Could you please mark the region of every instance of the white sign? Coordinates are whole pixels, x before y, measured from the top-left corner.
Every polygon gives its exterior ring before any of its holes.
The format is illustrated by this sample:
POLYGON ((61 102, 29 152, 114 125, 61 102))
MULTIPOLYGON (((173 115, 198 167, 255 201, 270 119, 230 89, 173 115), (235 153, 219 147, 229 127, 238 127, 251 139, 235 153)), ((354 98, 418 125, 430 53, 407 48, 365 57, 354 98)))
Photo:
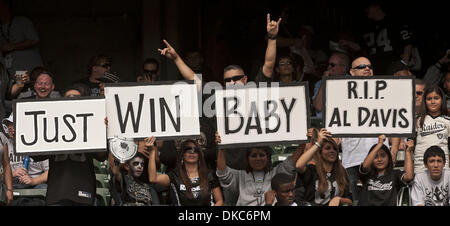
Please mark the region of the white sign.
POLYGON ((165 139, 189 137, 196 137, 200 136, 200 130, 197 91, 196 85, 192 82, 183 81, 175 83, 171 82, 147 83, 149 84, 135 83, 105 84, 105 93, 108 123, 107 133, 109 138, 119 137, 130 138, 144 138, 152 136, 165 139))
POLYGON ((308 141, 307 132, 310 123, 309 118, 309 109, 308 88, 307 83, 295 83, 289 85, 278 87, 266 87, 252 88, 247 84, 245 88, 230 88, 223 90, 216 90, 215 94, 216 102, 217 129, 222 141, 220 145, 223 148, 253 145, 251 146, 282 143, 300 143, 308 141))
POLYGON ((406 137, 413 136, 415 129, 415 86, 413 77, 373 76, 375 77, 328 77, 322 81, 325 82, 324 109, 323 120, 325 128, 335 136, 348 137, 375 137, 381 134, 402 136, 406 137))
POLYGON ((85 97, 87 98, 67 99, 25 100, 14 100, 14 120, 16 132, 15 140, 16 144, 14 153, 21 154, 39 155, 46 154, 77 153, 106 151, 105 101, 103 98, 85 97))

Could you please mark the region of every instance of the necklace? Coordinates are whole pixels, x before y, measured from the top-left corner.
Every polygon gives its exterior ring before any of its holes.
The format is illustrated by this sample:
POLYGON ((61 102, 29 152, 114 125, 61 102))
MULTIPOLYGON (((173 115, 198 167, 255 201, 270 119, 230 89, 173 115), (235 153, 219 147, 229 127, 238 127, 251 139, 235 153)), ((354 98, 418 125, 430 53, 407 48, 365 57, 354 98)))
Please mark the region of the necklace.
POLYGON ((264 175, 262 179, 260 178, 255 178, 255 176, 253 172, 252 171, 252 175, 254 182, 254 188, 255 192, 253 196, 254 197, 256 198, 257 204, 259 206, 263 205, 262 204, 263 194, 263 187, 266 175, 264 171, 264 175))

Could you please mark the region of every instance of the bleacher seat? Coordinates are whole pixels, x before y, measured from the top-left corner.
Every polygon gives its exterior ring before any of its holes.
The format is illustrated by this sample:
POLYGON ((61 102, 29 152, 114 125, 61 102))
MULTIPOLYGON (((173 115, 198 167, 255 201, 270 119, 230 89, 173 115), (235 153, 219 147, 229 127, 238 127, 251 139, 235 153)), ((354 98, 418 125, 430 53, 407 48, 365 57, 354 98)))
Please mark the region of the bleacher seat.
POLYGON ((109 188, 110 183, 108 182, 110 182, 110 178, 109 174, 96 174, 97 188, 109 188))
POLYGON ((409 193, 410 189, 407 185, 407 187, 403 187, 399 190, 397 198, 397 206, 411 206, 410 191, 409 193))
POLYGON ((13 197, 39 197, 45 199, 46 195, 47 189, 14 189, 13 192, 13 197))
POLYGON ((45 200, 47 189, 13 189, 13 200, 10 205, 19 206, 45 206, 45 200))
POLYGON ((96 175, 97 174, 108 174, 109 168, 108 161, 100 162, 95 159, 93 161, 96 175))
POLYGON ((110 193, 108 188, 97 188, 96 195, 96 199, 94 205, 97 206, 108 206, 110 205, 111 197, 110 193))

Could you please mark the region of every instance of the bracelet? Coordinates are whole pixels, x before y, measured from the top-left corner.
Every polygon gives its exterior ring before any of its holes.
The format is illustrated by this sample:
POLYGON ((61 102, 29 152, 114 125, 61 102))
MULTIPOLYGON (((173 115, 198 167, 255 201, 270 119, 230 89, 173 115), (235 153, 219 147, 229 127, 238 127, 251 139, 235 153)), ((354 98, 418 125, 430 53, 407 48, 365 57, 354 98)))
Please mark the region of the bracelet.
POLYGON ((320 149, 321 149, 321 145, 317 142, 315 142, 315 144, 313 145, 315 145, 320 149))
POLYGON ((277 39, 277 35, 273 36, 269 34, 268 35, 268 39, 272 40, 276 40, 277 39))
POLYGON ((5 190, 12 192, 14 191, 11 189, 6 188, 8 189, 5 190))

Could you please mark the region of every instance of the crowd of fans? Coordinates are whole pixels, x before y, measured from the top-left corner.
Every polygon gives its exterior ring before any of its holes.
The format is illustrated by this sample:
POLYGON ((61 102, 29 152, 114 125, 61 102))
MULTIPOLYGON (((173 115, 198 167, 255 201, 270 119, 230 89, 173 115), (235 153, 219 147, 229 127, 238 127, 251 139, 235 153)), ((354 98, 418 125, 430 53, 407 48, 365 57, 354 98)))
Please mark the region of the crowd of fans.
MULTIPOLYGON (((62 89, 56 89, 53 74, 45 68, 37 50, 39 39, 31 21, 24 17, 14 16, 9 9, 8 1, 2 0, 0 4, 0 54, 0 112, 4 132, 0 134, 1 186, 0 203, 11 205, 20 205, 13 193, 17 189, 47 189, 45 201, 35 205, 94 205, 96 190, 95 174, 93 160, 108 162, 111 181, 110 191, 113 205, 245 206, 281 206, 398 205, 397 198, 402 188, 409 190, 411 204, 430 206, 450 205, 448 142, 450 131, 449 111, 447 107, 450 93, 450 51, 444 49, 441 57, 427 69, 422 80, 415 78, 415 91, 417 125, 415 137, 387 137, 383 135, 373 138, 336 138, 324 128, 309 128, 308 133, 311 143, 297 145, 292 155, 282 162, 272 164, 273 147, 256 145, 249 148, 219 149, 221 140, 213 118, 204 116, 200 118, 202 139, 171 140, 161 141, 152 136, 136 143, 139 152, 131 159, 122 164, 109 152, 71 154, 40 156, 19 156, 14 153, 15 121, 7 102, 14 99, 41 99, 59 97, 104 96, 104 84, 122 82, 119 76, 110 72, 113 65, 111 57, 100 54, 89 59, 87 76, 62 89), (404 152, 403 169, 396 156, 404 152)), ((263 63, 255 77, 255 82, 275 82, 288 83, 307 80, 311 86, 311 97, 312 116, 322 118, 322 78, 329 76, 423 76, 415 74, 422 65, 413 34, 406 24, 396 23, 383 10, 382 5, 375 3, 366 7, 367 17, 374 22, 366 26, 367 30, 362 37, 339 36, 340 40, 330 41, 330 49, 326 51, 312 49, 314 29, 308 25, 302 27, 296 39, 283 26, 283 16, 275 20, 267 13, 267 46, 263 63), (325 52, 331 52, 329 58, 325 52)), ((203 65, 203 55, 197 51, 188 52, 182 58, 170 43, 164 39, 165 47, 157 51, 174 62, 184 80, 208 81, 209 69, 203 65)), ((152 83, 161 80, 159 61, 150 57, 143 62, 142 71, 133 82, 152 83)), ((251 80, 240 65, 230 65, 224 68, 222 85, 245 84, 251 80)))

